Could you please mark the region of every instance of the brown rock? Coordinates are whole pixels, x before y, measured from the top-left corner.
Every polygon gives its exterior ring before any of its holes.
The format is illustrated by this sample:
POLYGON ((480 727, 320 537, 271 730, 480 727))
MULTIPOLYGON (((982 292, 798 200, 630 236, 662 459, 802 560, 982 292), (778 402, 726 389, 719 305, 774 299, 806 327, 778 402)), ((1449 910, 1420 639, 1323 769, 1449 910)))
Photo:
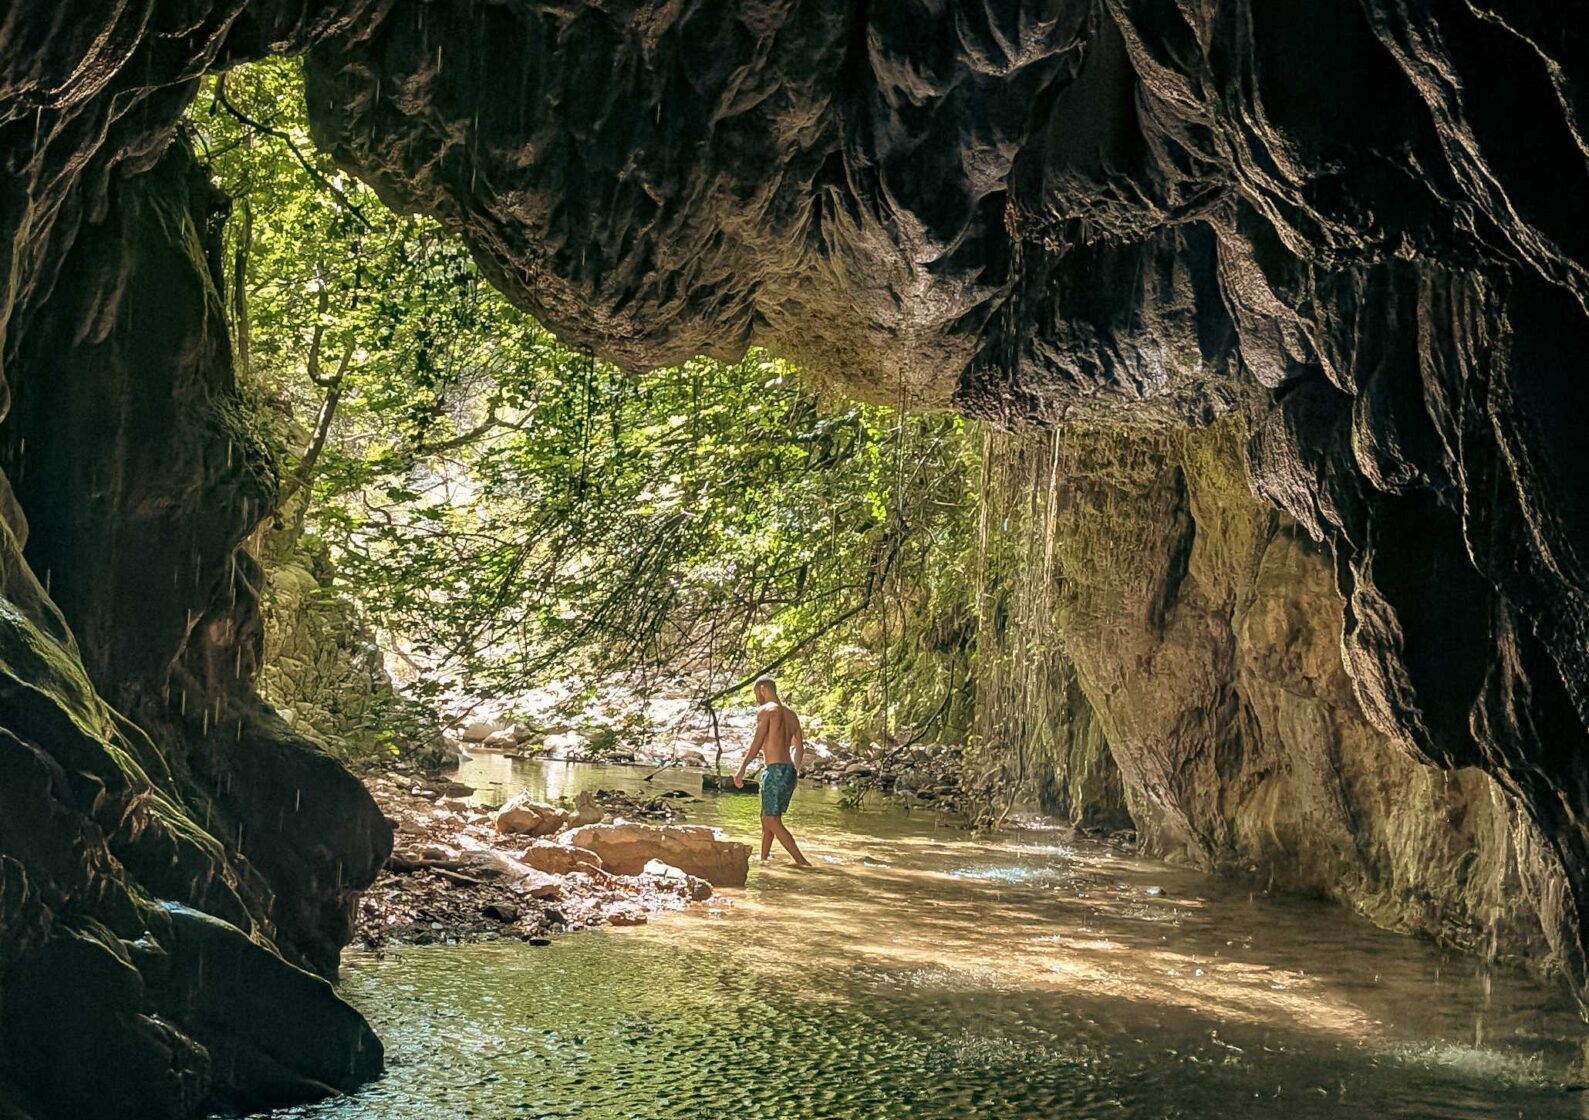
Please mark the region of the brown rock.
POLYGON ((698 825, 649 825, 629 823, 617 823, 588 826, 570 831, 562 838, 562 842, 595 852, 609 871, 624 875, 641 875, 649 861, 658 860, 720 887, 740 887, 746 883, 750 851, 749 844, 723 839, 719 829, 698 825))
POLYGON ((534 836, 547 836, 559 831, 565 823, 565 815, 557 807, 544 803, 535 802, 521 796, 512 799, 494 815, 493 824, 497 832, 504 835, 519 834, 534 836))
POLYGON ((626 904, 621 904, 605 911, 603 915, 608 923, 613 926, 634 926, 643 925, 648 922, 648 915, 642 910, 637 907, 626 904))
POLYGON ((573 814, 566 819, 567 827, 579 827, 601 823, 605 817, 605 813, 596 802, 593 792, 585 789, 577 796, 573 814))
POLYGON ((562 843, 545 840, 537 840, 518 857, 521 862, 546 874, 563 875, 577 871, 587 874, 602 870, 602 860, 594 851, 562 843))

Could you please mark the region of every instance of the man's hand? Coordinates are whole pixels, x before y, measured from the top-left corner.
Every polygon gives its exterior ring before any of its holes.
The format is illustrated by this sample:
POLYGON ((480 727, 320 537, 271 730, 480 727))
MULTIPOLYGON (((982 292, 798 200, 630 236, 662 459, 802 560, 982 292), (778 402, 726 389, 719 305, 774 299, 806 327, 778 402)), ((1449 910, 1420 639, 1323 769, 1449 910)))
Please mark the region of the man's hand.
POLYGON ((741 771, 733 776, 733 782, 736 788, 743 788, 745 779, 744 775, 741 771))

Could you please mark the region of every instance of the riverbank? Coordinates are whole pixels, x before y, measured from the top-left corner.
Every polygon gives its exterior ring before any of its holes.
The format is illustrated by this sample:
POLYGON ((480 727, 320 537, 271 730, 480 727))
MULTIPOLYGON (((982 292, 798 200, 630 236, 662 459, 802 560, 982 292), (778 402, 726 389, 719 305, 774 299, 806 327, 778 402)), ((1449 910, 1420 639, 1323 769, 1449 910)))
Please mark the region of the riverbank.
POLYGON ((664 865, 634 874, 614 874, 596 852, 547 838, 578 824, 619 821, 653 824, 681 820, 686 791, 671 790, 648 797, 608 789, 588 790, 582 808, 569 804, 566 827, 539 835, 517 830, 509 822, 529 810, 480 799, 476 788, 453 779, 398 773, 365 777, 365 784, 394 829, 396 839, 391 860, 359 902, 353 946, 374 951, 402 944, 426 945, 506 940, 545 944, 552 934, 595 927, 640 925, 661 911, 693 909, 711 915, 733 904, 701 879, 664 865))
MULTIPOLYGON (((582 704, 572 703, 572 692, 566 685, 549 685, 491 704, 458 702, 447 734, 450 747, 465 754, 561 762, 668 767, 725 774, 733 772, 751 742, 756 720, 754 707, 744 703, 726 705, 711 718, 690 690, 676 688, 641 697, 618 679, 582 704)), ((807 716, 804 780, 845 788, 855 798, 876 792, 907 805, 973 814, 963 783, 964 746, 913 737, 861 744, 827 733, 820 720, 807 716)))

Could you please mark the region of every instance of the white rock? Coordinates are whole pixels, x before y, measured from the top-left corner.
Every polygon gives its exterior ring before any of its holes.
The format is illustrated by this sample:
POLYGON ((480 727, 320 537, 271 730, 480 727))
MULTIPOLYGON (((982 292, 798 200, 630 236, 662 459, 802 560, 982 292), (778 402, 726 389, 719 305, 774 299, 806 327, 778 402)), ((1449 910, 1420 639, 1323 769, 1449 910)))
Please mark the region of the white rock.
POLYGON ((505 725, 497 721, 491 720, 478 720, 467 724, 462 733, 462 737, 465 742, 483 743, 491 736, 505 729, 505 725))
POLYGON ((642 871, 643 875, 664 880, 677 885, 681 892, 694 901, 704 901, 710 898, 713 892, 712 885, 705 880, 689 874, 677 867, 659 860, 654 859, 647 862, 642 871))

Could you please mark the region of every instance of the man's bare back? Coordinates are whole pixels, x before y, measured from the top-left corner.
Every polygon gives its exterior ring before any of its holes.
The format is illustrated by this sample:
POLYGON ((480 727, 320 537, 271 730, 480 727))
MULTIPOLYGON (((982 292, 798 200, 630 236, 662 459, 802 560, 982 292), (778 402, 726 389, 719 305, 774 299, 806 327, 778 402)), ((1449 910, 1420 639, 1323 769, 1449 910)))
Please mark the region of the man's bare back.
POLYGON ((767 729, 762 742, 761 753, 765 763, 794 763, 798 769, 799 764, 791 757, 791 747, 801 739, 801 726, 797 714, 780 701, 775 700, 758 706, 758 733, 765 719, 767 729))

